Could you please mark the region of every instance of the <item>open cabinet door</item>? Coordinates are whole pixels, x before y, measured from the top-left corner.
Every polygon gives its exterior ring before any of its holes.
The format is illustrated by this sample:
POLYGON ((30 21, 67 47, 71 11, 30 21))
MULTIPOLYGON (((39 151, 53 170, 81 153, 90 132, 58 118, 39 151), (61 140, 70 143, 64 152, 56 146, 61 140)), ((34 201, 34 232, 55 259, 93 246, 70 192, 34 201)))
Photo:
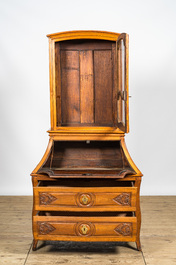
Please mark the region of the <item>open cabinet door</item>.
POLYGON ((129 44, 128 38, 128 34, 122 33, 118 38, 116 42, 117 60, 117 123, 119 128, 123 131, 127 133, 129 132, 129 109, 128 82, 128 63, 129 51, 128 42, 129 44))

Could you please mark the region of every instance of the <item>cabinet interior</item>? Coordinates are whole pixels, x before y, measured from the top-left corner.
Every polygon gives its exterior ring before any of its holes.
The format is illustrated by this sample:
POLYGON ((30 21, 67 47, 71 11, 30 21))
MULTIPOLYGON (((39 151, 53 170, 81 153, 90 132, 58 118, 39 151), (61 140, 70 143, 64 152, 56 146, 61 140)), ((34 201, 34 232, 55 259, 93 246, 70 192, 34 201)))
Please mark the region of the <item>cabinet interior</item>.
POLYGON ((117 76, 116 43, 115 41, 87 39, 70 40, 57 42, 55 44, 55 67, 56 75, 55 79, 56 89, 57 126, 115 126, 117 122, 117 76))
POLYGON ((45 173, 51 175, 61 175, 65 174, 67 175, 71 174, 82 175, 82 177, 89 177, 97 174, 116 175, 129 171, 129 173, 134 173, 134 171, 131 167, 122 149, 119 141, 54 141, 54 142, 47 160, 40 169, 38 173, 45 173))

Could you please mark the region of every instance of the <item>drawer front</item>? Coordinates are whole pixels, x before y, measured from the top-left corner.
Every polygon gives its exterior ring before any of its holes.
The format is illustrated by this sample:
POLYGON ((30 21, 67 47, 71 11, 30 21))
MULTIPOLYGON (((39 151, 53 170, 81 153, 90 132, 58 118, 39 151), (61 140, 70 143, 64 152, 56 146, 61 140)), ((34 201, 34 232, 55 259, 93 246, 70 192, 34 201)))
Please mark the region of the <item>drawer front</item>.
POLYGON ((34 187, 35 207, 36 210, 50 210, 57 211, 61 210, 78 211, 116 211, 114 210, 121 211, 136 211, 136 197, 137 187, 112 187, 104 188, 100 187, 92 188, 76 188, 54 187, 34 187))
POLYGON ((35 216, 33 220, 34 222, 34 235, 36 239, 43 240, 59 240, 82 241, 136 241, 136 217, 64 217, 42 216, 35 216))

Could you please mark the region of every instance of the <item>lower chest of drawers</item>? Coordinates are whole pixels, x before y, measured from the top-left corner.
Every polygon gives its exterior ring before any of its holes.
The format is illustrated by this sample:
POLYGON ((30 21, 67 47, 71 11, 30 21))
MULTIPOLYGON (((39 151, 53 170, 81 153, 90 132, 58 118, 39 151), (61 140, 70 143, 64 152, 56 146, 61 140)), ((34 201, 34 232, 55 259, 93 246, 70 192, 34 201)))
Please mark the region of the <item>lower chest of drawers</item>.
POLYGON ((52 187, 48 186, 46 187, 34 187, 34 209, 37 214, 33 216, 33 227, 34 237, 38 240, 55 240, 88 241, 136 241, 137 221, 134 214, 136 210, 136 201, 137 187, 60 187, 52 187))

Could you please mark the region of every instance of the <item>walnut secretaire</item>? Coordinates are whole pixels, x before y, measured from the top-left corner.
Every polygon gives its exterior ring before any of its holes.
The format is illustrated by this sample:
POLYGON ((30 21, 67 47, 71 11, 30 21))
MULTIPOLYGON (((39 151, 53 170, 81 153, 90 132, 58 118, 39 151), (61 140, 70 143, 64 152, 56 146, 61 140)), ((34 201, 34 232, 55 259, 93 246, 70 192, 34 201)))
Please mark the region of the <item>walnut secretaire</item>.
POLYGON ((48 35, 49 41, 50 63, 50 95, 51 117, 51 128, 49 132, 49 143, 46 151, 41 161, 32 173, 34 203, 33 208, 33 250, 35 250, 38 240, 87 241, 132 241, 137 243, 138 250, 140 250, 140 230, 141 218, 139 198, 140 186, 142 174, 135 165, 130 156, 125 145, 124 136, 129 131, 128 90, 128 35, 109 32, 95 31, 72 31, 48 35))

